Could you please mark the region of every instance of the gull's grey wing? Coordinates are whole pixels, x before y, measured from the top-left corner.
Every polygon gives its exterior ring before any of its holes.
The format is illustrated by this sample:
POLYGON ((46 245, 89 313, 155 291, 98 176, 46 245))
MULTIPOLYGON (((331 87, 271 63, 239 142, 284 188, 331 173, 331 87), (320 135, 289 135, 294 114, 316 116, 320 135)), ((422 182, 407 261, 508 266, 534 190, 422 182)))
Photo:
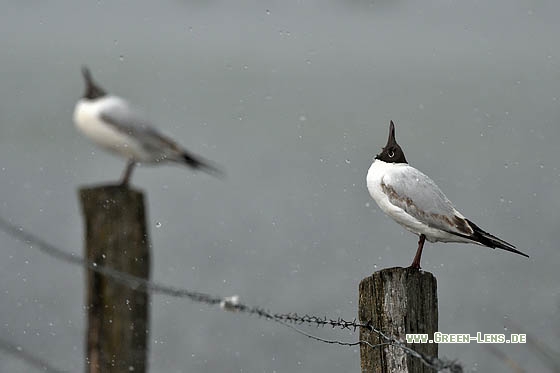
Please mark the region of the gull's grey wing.
POLYGON ((101 112, 100 116, 103 121, 111 125, 118 131, 134 137, 141 145, 145 149, 149 152, 155 154, 160 154, 161 159, 177 160, 182 158, 184 152, 178 144, 160 133, 152 127, 151 122, 130 108, 124 101, 116 105, 106 108, 101 112))
POLYGON ((439 229, 451 233, 466 236, 472 236, 473 230, 466 219, 459 213, 455 209, 451 203, 436 184, 426 175, 410 166, 408 166, 402 170, 383 177, 381 185, 383 191, 387 196, 392 204, 401 208, 411 216, 433 228, 439 229))
POLYGON ((152 127, 150 122, 143 116, 131 109, 129 105, 123 100, 114 100, 112 105, 107 107, 102 110, 100 116, 102 120, 112 126, 118 131, 133 137, 144 150, 151 155, 152 160, 162 161, 167 160, 186 164, 193 169, 199 169, 216 176, 222 176, 223 172, 220 168, 209 161, 182 148, 181 146, 152 127))

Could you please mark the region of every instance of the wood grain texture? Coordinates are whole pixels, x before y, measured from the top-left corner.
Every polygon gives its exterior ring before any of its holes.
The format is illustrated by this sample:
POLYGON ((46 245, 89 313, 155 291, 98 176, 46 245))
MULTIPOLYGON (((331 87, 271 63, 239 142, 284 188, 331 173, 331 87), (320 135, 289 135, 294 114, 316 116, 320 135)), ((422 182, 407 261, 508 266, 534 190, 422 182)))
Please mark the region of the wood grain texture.
MULTIPOLYGON (((438 320, 437 289, 437 282, 434 276, 430 273, 409 268, 396 267, 381 270, 362 280, 359 286, 359 321, 366 323, 370 321, 373 326, 387 334, 405 342, 405 333, 427 333, 431 339, 437 330, 438 320)), ((384 346, 373 348, 361 344, 361 371, 369 373, 425 373, 434 371, 426 366, 418 359, 405 354, 401 348, 392 346, 384 346)), ((406 344, 411 348, 430 356, 437 357, 438 349, 437 344, 406 344)), ((381 336, 364 329, 360 329, 360 340, 364 340, 374 345, 386 342, 381 336)))

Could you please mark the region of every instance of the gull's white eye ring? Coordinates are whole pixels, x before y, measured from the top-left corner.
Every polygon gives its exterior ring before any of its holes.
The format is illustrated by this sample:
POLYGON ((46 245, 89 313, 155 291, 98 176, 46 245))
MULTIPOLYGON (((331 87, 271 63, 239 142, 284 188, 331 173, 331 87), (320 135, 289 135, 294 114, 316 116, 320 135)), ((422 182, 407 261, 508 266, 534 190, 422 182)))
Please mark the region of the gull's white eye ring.
POLYGON ((391 158, 393 158, 395 154, 393 150, 391 150, 388 152, 388 156, 391 158))

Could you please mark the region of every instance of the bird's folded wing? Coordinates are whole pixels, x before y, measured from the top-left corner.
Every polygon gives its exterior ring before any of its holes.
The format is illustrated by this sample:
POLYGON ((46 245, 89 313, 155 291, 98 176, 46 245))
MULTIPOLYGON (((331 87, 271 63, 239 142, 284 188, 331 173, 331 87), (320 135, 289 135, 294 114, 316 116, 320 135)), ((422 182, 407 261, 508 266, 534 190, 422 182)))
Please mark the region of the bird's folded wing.
POLYGON ((128 106, 123 105, 112 107, 102 111, 100 115, 102 120, 112 126, 118 131, 133 137, 145 148, 154 152, 173 153, 181 154, 182 150, 176 143, 152 127, 151 122, 144 117, 133 111, 128 106))
POLYGON ((417 170, 411 167, 407 167, 401 171, 384 176, 381 183, 381 188, 392 204, 402 209, 408 214, 423 223, 433 228, 439 229, 451 233, 466 236, 471 236, 473 231, 466 219, 459 213, 455 209, 451 203, 435 183, 429 177, 417 170))

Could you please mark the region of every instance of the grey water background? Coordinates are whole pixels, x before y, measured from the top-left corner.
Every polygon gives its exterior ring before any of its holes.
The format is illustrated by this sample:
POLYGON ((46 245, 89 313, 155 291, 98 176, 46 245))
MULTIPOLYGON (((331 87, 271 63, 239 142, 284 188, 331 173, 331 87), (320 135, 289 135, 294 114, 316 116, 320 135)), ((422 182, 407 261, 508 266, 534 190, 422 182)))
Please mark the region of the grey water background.
MULTIPOLYGON (((397 138, 411 164, 431 176, 466 217, 529 254, 531 258, 464 244, 427 244, 421 264, 438 278, 440 331, 450 333, 510 333, 515 324, 556 350, 560 340, 560 252, 558 246, 560 169, 558 165, 560 130, 560 3, 551 0, 478 2, 432 1, 167 1, 27 2, 3 1, 0 21, 0 213, 66 250, 81 254, 83 233, 76 188, 118 179, 125 162, 99 150, 74 129, 71 117, 74 105, 84 88, 78 68, 86 63, 104 88, 127 97, 146 112, 157 125, 191 150, 222 164, 228 174, 224 181, 177 167, 141 168, 134 175, 133 184, 147 193, 153 256, 153 280, 225 296, 238 294, 242 301, 280 312, 296 312, 350 318, 356 317, 358 281, 383 267, 409 266, 415 251, 417 238, 383 215, 367 192, 364 179, 373 157, 385 143, 390 118, 397 123, 397 138)), ((359 349, 321 344, 273 323, 167 297, 152 297, 149 363, 151 372, 359 372, 359 349)), ((0 335, 64 371, 82 371, 84 362, 83 271, 44 255, 0 232, 0 335)), ((490 372, 510 371, 484 344, 440 345, 440 356, 459 359, 468 370, 490 372)), ((528 345, 495 345, 529 371, 546 371, 545 365, 528 345)), ((14 358, 0 352, 0 372, 25 372, 31 368, 14 358)), ((310 328, 310 332, 329 339, 356 340, 357 334, 310 328)))

